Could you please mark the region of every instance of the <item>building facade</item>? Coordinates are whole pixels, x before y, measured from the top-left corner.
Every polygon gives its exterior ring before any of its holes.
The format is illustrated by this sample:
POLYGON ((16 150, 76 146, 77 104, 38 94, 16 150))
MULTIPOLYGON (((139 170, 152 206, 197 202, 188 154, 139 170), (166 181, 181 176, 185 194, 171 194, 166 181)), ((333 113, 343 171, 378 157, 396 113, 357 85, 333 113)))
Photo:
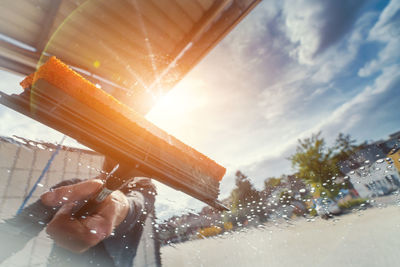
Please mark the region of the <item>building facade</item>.
MULTIPOLYGON (((62 146, 58 147, 53 144, 33 141, 22 138, 16 138, 0 137, 0 175, 1 179, 0 188, 0 219, 3 220, 14 216, 36 183, 37 185, 32 195, 27 202, 27 206, 35 201, 46 191, 52 186, 64 180, 75 178, 86 179, 94 177, 98 175, 103 163, 104 157, 98 153, 88 150, 62 146), (38 182, 39 176, 42 179, 38 182)), ((23 250, 12 256, 2 263, 2 266, 46 266, 47 258, 50 252, 53 242, 43 231, 38 237, 28 242, 23 250)), ((153 212, 147 219, 144 228, 143 234, 139 245, 135 259, 134 266, 161 266, 159 246, 154 227, 155 216, 153 212)), ((7 244, 2 239, 0 247, 7 244)))

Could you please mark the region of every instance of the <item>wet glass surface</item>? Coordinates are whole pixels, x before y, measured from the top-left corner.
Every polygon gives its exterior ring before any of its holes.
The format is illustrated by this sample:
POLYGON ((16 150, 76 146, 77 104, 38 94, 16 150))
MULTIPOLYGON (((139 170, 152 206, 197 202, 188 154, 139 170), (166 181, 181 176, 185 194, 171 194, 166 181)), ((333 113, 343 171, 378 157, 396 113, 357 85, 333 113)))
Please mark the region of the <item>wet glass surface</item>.
MULTIPOLYGON (((317 2, 263 1, 166 95, 159 87, 135 79, 123 81, 118 75, 108 73, 107 81, 97 80, 96 86, 109 90, 115 82, 125 89, 112 94, 134 107, 145 109, 137 103, 137 88, 141 85, 152 91, 154 106, 146 116, 149 121, 226 167, 227 172, 220 185, 219 199, 229 210, 219 211, 185 194, 154 180, 156 190, 145 187, 137 189, 137 194, 155 199, 154 210, 128 202, 132 223, 143 226, 143 234, 135 237, 132 229, 122 234, 113 230, 105 234, 95 227, 87 228, 89 234, 103 238, 136 239, 138 243, 134 266, 298 266, 399 266, 397 251, 400 244, 400 122, 398 108, 400 97, 400 74, 399 3, 395 0, 358 2, 334 1, 317 2), (143 218, 131 217, 139 213, 143 218)), ((0 105, 0 232, 5 239, 1 243, 1 266, 45 266, 49 263, 57 263, 58 258, 51 258, 54 237, 44 231, 59 208, 27 209, 56 184, 77 178, 84 180, 104 175, 104 156, 86 147, 75 140, 5 107, 0 105), (14 217, 22 219, 18 222, 10 221, 14 217)), ((81 68, 96 69, 108 64, 136 76, 134 64, 111 54, 117 44, 104 42, 97 31, 86 38, 99 41, 99 51, 106 51, 107 57, 97 59, 98 51, 86 51, 90 58, 82 63, 81 68)), ((45 53, 52 54, 82 19, 77 11, 54 36, 45 53)), ((0 70, 0 91, 9 94, 22 92, 18 84, 24 77, 0 70)), ((144 57, 154 69, 153 77, 169 56, 155 56, 146 48, 161 37, 153 36, 143 44, 144 57)), ((134 242, 118 246, 108 245, 103 241, 101 251, 116 255, 122 251, 132 251, 134 242)), ((94 253, 82 259, 87 265, 112 266, 94 253)), ((58 207, 73 202, 73 194, 66 191, 59 199, 58 207)), ((81 12, 108 14, 89 4, 81 12)), ((71 266, 76 254, 65 255, 63 266, 71 266)), ((69 41, 73 51, 79 52, 79 44, 69 41)), ((166 77, 174 84, 176 77, 172 74, 166 77)), ((208 1, 195 0, 204 6, 208 1)))

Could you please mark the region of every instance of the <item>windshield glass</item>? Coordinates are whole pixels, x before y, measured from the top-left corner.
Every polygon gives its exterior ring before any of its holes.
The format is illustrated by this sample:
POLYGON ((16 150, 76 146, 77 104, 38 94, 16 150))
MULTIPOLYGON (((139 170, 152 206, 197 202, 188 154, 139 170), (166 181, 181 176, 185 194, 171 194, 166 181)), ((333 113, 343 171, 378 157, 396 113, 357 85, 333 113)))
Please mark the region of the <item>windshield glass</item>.
POLYGON ((253 1, 225 1, 222 7, 211 1, 106 1, 60 1, 61 16, 45 23, 58 23, 62 26, 47 29, 52 35, 38 50, 38 43, 30 43, 29 33, 40 33, 42 25, 22 19, 39 17, 53 9, 43 3, 4 1, 0 22, 0 119, 0 266, 78 266, 82 264, 102 266, 398 266, 400 186, 400 118, 398 110, 400 99, 400 1, 253 1), (61 76, 68 76, 69 69, 91 83, 87 88, 106 92, 114 106, 100 105, 104 95, 91 91, 81 98, 61 87, 68 82, 51 83, 56 74, 44 71, 20 86, 20 82, 51 59, 55 55, 65 66, 61 76), (21 12, 19 23, 6 25, 7 10, 21 12), (137 126, 146 125, 148 131, 127 139, 137 126), (129 106, 122 120, 115 112, 119 104, 129 106), (64 90, 68 97, 54 93, 60 103, 52 102, 54 88, 64 90), (227 169, 221 181, 217 179, 216 168, 227 169), (70 112, 67 118, 59 121, 62 112, 70 112), (180 160, 183 154, 192 156, 191 160, 180 160), (136 121, 137 125, 127 124, 126 118, 136 121), (132 155, 140 157, 140 161, 132 161, 132 155))

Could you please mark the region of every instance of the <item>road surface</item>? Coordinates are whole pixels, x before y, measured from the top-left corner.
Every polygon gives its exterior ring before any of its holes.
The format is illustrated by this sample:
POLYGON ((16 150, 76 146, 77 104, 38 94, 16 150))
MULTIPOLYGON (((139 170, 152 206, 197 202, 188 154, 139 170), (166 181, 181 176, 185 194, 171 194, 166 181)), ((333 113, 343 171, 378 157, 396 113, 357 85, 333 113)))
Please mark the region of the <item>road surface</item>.
POLYGON ((325 220, 317 218, 313 221, 299 220, 289 224, 284 223, 278 226, 268 223, 259 228, 254 228, 244 232, 230 234, 223 237, 192 241, 178 244, 174 247, 166 246, 161 249, 163 266, 280 266, 369 266, 400 266, 400 207, 395 205, 386 207, 376 207, 340 216, 335 219, 325 220))

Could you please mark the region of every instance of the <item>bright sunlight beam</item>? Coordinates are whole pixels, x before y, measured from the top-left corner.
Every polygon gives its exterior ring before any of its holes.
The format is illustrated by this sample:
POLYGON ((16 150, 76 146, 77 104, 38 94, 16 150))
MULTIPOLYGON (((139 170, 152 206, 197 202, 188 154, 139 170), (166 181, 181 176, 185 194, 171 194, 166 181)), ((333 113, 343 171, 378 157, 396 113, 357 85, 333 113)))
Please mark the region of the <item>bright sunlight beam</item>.
POLYGON ((193 113, 198 113, 199 108, 205 110, 201 117, 206 118, 207 114, 206 115, 207 94, 204 89, 204 82, 200 80, 190 79, 185 79, 185 82, 181 82, 165 95, 161 97, 153 108, 148 114, 146 118, 162 129, 164 130, 185 142, 191 145, 196 145, 196 134, 191 131, 194 120, 193 113))

